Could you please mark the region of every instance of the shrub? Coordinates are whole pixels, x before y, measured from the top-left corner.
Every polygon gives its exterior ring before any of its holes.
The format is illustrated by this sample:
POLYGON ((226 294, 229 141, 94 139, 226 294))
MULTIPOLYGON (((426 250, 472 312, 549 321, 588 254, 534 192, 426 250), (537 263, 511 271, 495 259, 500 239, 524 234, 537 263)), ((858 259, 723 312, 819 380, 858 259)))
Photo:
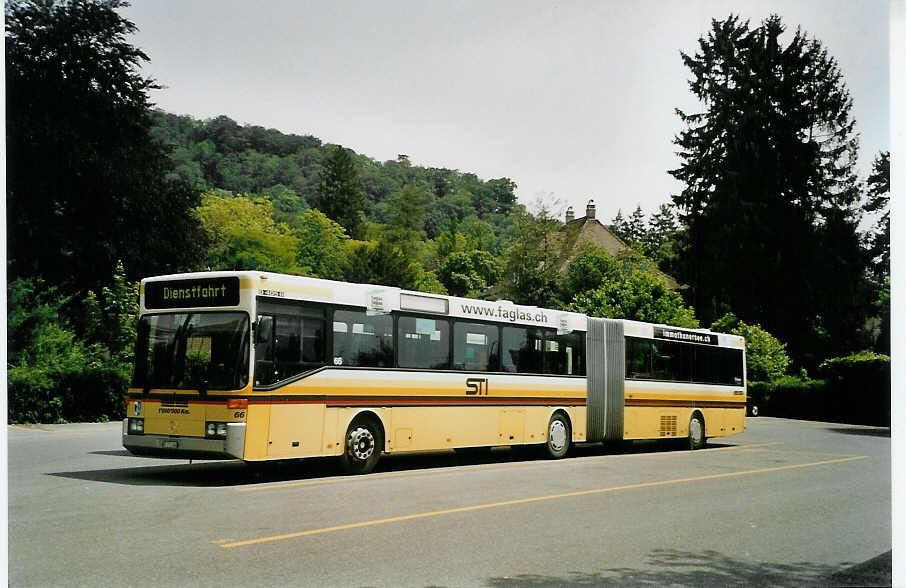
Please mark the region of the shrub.
POLYGON ((880 426, 890 426, 890 362, 889 357, 868 351, 864 351, 845 357, 824 360, 819 369, 823 379, 813 380, 802 374, 798 376, 783 376, 767 381, 748 383, 748 394, 752 402, 757 404, 763 414, 783 417, 880 426))
POLYGON ((861 424, 890 426, 890 400, 891 386, 890 357, 866 350, 843 357, 827 359, 819 365, 819 371, 827 381, 829 390, 836 403, 838 412, 842 416, 846 416, 846 422, 861 424))
MULTIPOLYGON (((8 416, 9 422, 52 423, 79 421, 108 420, 124 416, 123 397, 127 387, 131 367, 123 358, 124 350, 114 353, 102 343, 88 345, 77 338, 74 331, 61 316, 61 311, 72 299, 60 296, 58 290, 46 287, 42 280, 19 278, 8 285, 9 305, 8 416)), ((124 335, 114 328, 106 333, 115 341, 124 335)), ((122 329, 128 334, 131 323, 127 320, 122 329)))
POLYGON ((822 380, 803 379, 795 376, 782 376, 769 381, 749 382, 747 386, 747 391, 751 402, 758 405, 761 414, 789 418, 812 419, 823 419, 825 411, 824 406, 824 395, 827 384, 822 380))

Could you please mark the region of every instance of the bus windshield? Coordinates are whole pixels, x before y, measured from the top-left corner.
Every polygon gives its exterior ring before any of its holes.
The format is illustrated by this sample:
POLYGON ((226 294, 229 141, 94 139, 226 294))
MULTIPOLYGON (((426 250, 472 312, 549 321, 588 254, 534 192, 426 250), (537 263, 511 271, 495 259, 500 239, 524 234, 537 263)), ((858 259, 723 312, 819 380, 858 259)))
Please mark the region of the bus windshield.
POLYGON ((207 312, 203 313, 170 313, 143 316, 139 323, 133 386, 148 389, 234 390, 243 388, 248 384, 249 360, 249 319, 245 312, 207 312))

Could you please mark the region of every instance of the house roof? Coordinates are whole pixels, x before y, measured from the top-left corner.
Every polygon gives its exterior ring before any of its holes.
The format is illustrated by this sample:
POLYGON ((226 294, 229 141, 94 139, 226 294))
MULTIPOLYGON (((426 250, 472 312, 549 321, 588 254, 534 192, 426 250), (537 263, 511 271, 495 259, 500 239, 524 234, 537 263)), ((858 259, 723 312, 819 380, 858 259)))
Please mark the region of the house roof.
MULTIPOLYGON (((551 237, 556 241, 560 241, 561 252, 563 260, 559 269, 560 273, 565 273, 572 262, 578 254, 584 244, 589 244, 603 248, 615 258, 634 251, 629 246, 594 217, 586 216, 569 221, 556 233, 551 237)), ((655 266, 652 270, 664 279, 669 288, 674 290, 686 288, 674 278, 661 271, 655 266)))

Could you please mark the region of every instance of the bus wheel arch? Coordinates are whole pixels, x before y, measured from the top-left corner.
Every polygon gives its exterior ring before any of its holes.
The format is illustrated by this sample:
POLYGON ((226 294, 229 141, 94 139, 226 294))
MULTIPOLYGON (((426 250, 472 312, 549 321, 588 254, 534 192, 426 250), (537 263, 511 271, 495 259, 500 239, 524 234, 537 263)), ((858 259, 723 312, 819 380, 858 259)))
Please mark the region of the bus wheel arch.
POLYGON ((376 465, 384 448, 385 436, 385 429, 379 416, 371 411, 363 411, 358 413, 351 419, 344 436, 344 445, 340 460, 342 468, 349 474, 366 474, 372 471, 376 465))
POLYGON ((562 409, 556 409, 551 415, 548 425, 546 439, 544 446, 544 452, 547 457, 551 459, 558 459, 564 457, 570 449, 572 438, 572 424, 568 413, 562 409))
POLYGON ((690 449, 695 450, 703 448, 706 442, 706 426, 703 414, 698 410, 694 410, 690 416, 689 427, 689 441, 690 449))

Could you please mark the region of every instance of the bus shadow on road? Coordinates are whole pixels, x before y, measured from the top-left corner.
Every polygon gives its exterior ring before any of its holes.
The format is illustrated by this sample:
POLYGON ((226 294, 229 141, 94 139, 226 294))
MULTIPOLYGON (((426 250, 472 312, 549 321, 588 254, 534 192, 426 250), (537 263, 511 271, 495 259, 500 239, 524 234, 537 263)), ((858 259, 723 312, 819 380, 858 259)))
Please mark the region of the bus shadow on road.
POLYGON ((805 562, 789 563, 778 563, 739 559, 711 550, 696 553, 676 550, 660 549, 651 552, 647 557, 644 566, 639 569, 627 568, 608 568, 593 572, 571 572, 566 576, 521 575, 487 579, 487 585, 494 587, 593 586, 608 584, 630 586, 690 586, 769 585, 783 586, 824 585, 824 580, 842 567, 805 562))
MULTIPOLYGON (((140 486, 230 487, 275 482, 312 480, 344 476, 336 458, 314 458, 256 463, 245 463, 238 460, 222 461, 198 461, 176 460, 171 464, 161 464, 159 459, 137 457, 124 450, 90 452, 95 455, 130 457, 136 465, 147 459, 155 464, 79 471, 52 472, 47 475, 80 480, 140 486)), ((511 463, 547 462, 536 447, 505 448, 501 448, 388 455, 380 460, 374 474, 511 463)), ((615 455, 626 455, 674 452, 688 450, 688 443, 682 440, 625 442, 603 445, 598 443, 574 446, 565 461, 574 458, 615 455)), ((731 445, 709 443, 707 448, 719 448, 731 445)))

